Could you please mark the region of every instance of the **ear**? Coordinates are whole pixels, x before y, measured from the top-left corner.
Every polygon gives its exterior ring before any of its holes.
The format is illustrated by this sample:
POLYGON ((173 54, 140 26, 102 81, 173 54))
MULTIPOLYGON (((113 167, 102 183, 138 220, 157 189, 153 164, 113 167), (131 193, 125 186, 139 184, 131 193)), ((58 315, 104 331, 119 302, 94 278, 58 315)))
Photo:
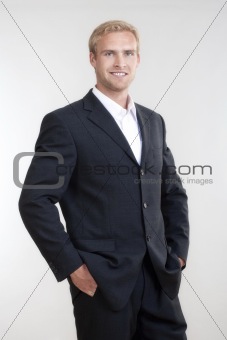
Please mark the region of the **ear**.
POLYGON ((96 58, 94 53, 92 52, 91 51, 89 55, 90 63, 95 69, 96 65, 96 58))
POLYGON ((141 58, 140 59, 140 54, 138 52, 137 57, 137 68, 139 66, 141 58))

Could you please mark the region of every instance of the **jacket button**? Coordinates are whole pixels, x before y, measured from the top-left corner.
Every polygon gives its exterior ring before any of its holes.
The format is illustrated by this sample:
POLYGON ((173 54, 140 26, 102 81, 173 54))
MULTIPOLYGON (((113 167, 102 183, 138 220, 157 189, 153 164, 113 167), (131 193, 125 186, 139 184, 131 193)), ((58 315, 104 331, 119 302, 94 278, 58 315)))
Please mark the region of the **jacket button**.
POLYGON ((149 206, 148 205, 145 201, 143 205, 145 209, 149 206))
POLYGON ((151 237, 152 236, 148 235, 146 237, 147 242, 150 242, 151 241, 151 237))
POLYGON ((142 168, 140 171, 140 175, 143 176, 144 174, 144 170, 142 168))

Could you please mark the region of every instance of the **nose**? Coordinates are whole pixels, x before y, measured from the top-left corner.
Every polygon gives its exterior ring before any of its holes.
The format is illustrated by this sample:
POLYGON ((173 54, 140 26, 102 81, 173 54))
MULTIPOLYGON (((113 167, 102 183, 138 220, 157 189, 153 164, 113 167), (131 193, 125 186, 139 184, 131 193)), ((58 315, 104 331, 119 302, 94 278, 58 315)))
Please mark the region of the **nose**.
POLYGON ((126 66, 126 63, 124 57, 122 53, 118 53, 115 58, 114 62, 114 66, 118 68, 121 68, 126 66))

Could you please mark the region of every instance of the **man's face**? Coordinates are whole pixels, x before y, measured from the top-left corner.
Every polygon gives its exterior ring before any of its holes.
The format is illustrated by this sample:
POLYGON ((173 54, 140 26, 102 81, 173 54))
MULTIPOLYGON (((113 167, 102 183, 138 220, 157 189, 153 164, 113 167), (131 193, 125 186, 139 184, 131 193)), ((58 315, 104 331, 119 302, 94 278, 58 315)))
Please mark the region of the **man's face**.
POLYGON ((97 87, 100 91, 109 96, 115 92, 127 94, 129 86, 134 78, 135 77, 136 69, 141 58, 137 52, 137 44, 136 39, 132 33, 127 31, 125 32, 113 32, 103 36, 97 43, 97 47, 96 54, 90 53, 90 59, 91 65, 95 68, 97 81, 97 87))

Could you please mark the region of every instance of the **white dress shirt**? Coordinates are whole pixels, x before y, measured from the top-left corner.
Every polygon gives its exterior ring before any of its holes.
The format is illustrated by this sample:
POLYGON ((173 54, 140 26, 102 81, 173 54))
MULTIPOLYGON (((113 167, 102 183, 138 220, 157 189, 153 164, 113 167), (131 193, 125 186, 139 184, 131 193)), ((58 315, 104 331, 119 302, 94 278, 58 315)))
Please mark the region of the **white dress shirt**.
POLYGON ((99 100, 112 116, 120 128, 128 142, 139 165, 141 161, 142 141, 139 127, 136 114, 136 108, 132 98, 128 95, 128 100, 127 109, 125 109, 114 101, 112 100, 101 92, 95 87, 93 89, 93 93, 99 100))

